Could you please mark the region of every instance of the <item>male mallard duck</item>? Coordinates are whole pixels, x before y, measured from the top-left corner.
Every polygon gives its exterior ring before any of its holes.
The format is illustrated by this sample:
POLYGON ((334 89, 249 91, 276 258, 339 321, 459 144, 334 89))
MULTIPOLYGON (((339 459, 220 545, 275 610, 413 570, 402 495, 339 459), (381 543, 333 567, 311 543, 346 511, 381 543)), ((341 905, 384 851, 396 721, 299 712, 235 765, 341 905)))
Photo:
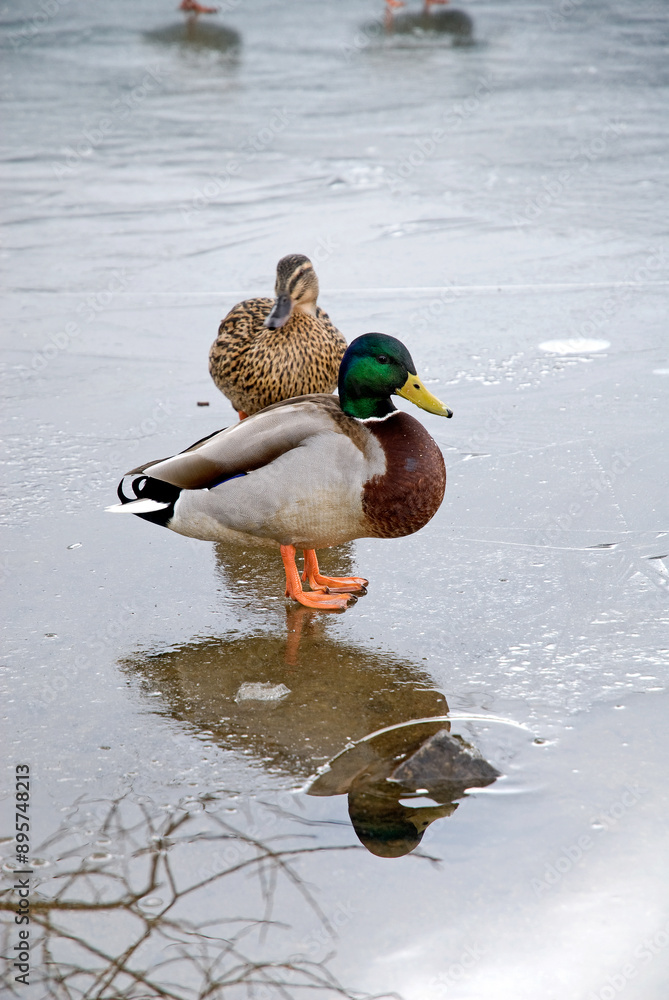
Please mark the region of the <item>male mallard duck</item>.
POLYGON ((277 299, 259 298, 243 301, 235 306, 221 322, 216 340, 210 349, 209 370, 216 385, 230 400, 242 419, 271 404, 300 395, 318 392, 332 392, 336 386, 340 362, 346 348, 346 341, 317 303, 319 285, 312 263, 305 255, 292 254, 278 261, 275 289, 277 299))
POLYGON ((390 394, 402 396, 430 412, 451 418, 452 412, 423 386, 407 348, 393 337, 371 332, 354 340, 345 353, 339 372, 339 395, 311 394, 273 404, 246 420, 203 439, 174 457, 145 464, 129 472, 133 497, 123 493, 124 477, 118 491, 121 502, 108 510, 135 513, 185 535, 211 541, 240 541, 279 545, 286 573, 286 594, 306 606, 324 609, 344 609, 368 582, 362 578, 330 578, 320 575, 315 549, 332 546, 361 537, 398 537, 416 532, 432 518, 443 500, 446 476, 442 452, 422 424, 393 405, 390 394), (295 560, 296 546, 305 552, 303 580, 309 580, 313 593, 304 593, 295 560))

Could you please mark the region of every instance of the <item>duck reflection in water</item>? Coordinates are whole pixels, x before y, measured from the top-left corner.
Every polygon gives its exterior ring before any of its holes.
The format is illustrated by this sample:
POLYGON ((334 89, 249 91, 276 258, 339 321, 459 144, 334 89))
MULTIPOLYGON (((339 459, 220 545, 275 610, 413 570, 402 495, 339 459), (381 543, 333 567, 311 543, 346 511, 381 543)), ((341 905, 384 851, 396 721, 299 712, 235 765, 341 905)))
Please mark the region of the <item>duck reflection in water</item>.
POLYGON ((288 788, 303 784, 346 745, 382 728, 402 723, 408 718, 443 716, 449 709, 442 693, 435 690, 430 675, 423 668, 387 652, 332 639, 322 616, 316 615, 310 626, 304 630, 294 666, 286 665, 286 635, 267 634, 205 638, 157 653, 137 654, 121 662, 122 670, 140 679, 142 690, 161 692, 161 697, 150 697, 147 707, 162 714, 168 714, 191 730, 208 731, 208 738, 226 750, 244 754, 247 760, 272 773, 289 779, 288 788))
MULTIPOLYGON (((399 857, 412 852, 419 844, 427 827, 435 820, 452 815, 468 789, 490 785, 501 774, 458 736, 449 736, 450 724, 441 719, 404 725, 406 719, 448 714, 448 703, 440 692, 422 689, 431 682, 423 670, 365 650, 354 651, 334 644, 329 648, 325 635, 327 624, 319 613, 304 607, 286 607, 287 636, 283 655, 284 663, 301 671, 322 668, 325 686, 331 663, 332 676, 337 678, 337 701, 350 692, 354 697, 337 711, 336 724, 347 723, 341 733, 342 741, 360 739, 356 745, 335 757, 308 789, 309 796, 348 794, 349 817, 360 841, 371 853, 383 857, 399 857), (365 726, 373 717, 380 721, 376 729, 391 726, 391 730, 367 739, 365 726), (389 699, 388 668, 393 672, 400 688, 389 699), (353 676, 339 671, 349 656, 356 669, 353 676), (417 804, 429 797, 433 804, 406 806, 402 802, 415 797, 417 804)), ((282 573, 275 567, 276 580, 269 577, 262 551, 216 546, 217 566, 226 594, 253 606, 268 605, 282 573), (249 602, 249 585, 255 593, 249 602)), ((350 576, 354 572, 352 544, 326 551, 323 555, 350 576)), ((298 675, 291 672, 291 696, 284 705, 310 745, 318 734, 306 730, 307 716, 291 714, 291 698, 298 693, 298 675)), ((314 708, 322 703, 320 696, 307 680, 304 692, 311 691, 314 708)), ((320 717, 322 737, 332 716, 320 717)), ((257 711, 258 703, 247 702, 243 712, 257 711)), ((309 698, 303 696, 303 706, 308 712, 309 698)), ((331 746, 337 736, 331 731, 328 742, 331 746)), ((313 746, 324 749, 322 740, 313 746)))
POLYGON ((348 793, 349 818, 361 843, 372 853, 380 857, 401 857, 413 851, 419 844, 427 827, 437 819, 449 816, 459 807, 455 800, 465 796, 467 789, 491 785, 501 773, 459 736, 450 735, 450 724, 441 719, 406 723, 364 739, 332 760, 307 790, 309 795, 326 796, 348 793), (435 804, 412 807, 402 802, 413 797, 417 802, 428 797, 435 804))
MULTIPOLYGON (((329 635, 332 620, 304 607, 288 607, 288 633, 282 634, 283 603, 275 599, 276 617, 267 633, 205 638, 157 653, 137 654, 120 664, 126 672, 139 677, 149 691, 161 691, 161 699, 151 698, 150 707, 202 732, 226 750, 240 752, 273 775, 282 774, 301 785, 331 760, 309 788, 309 795, 348 794, 350 818, 361 842, 375 855, 395 858, 414 850, 430 822, 452 814, 466 789, 492 783, 499 773, 458 738, 449 736, 448 704, 424 667, 385 651, 339 640, 329 635), (413 809, 401 803, 408 798, 424 796, 426 788, 432 803, 413 809)), ((248 629, 248 606, 258 609, 263 600, 276 594, 276 581, 266 567, 264 551, 221 546, 216 547, 218 567, 226 593, 243 606, 243 617, 248 629)), ((351 560, 350 546, 341 546, 331 554, 337 565, 351 560)), ((267 605, 262 623, 267 630, 267 605)))

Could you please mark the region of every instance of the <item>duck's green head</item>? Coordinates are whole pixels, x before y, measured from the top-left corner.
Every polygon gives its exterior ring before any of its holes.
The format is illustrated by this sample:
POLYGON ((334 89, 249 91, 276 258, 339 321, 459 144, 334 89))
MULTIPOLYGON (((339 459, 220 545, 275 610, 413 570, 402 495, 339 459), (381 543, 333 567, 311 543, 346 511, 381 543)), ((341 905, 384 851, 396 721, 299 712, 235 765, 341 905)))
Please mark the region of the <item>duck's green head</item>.
POLYGON ((362 419, 383 417, 396 410, 390 398, 392 394, 400 395, 429 412, 448 417, 452 417, 452 411, 426 389, 416 373, 416 367, 406 347, 396 338, 379 333, 368 333, 357 338, 348 347, 341 362, 338 388, 341 408, 346 414, 362 419))

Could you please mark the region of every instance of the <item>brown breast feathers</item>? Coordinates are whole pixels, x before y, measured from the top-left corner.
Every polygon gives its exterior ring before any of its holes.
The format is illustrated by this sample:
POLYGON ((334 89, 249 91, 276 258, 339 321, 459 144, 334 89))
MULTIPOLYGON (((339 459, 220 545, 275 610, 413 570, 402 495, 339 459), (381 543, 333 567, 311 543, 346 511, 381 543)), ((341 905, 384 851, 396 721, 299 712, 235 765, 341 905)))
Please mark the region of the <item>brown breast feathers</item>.
POLYGON ((397 537, 410 534, 422 528, 435 514, 442 502, 445 490, 446 472, 442 454, 438 446, 419 421, 402 411, 398 411, 385 420, 365 422, 366 428, 376 436, 386 455, 387 467, 385 474, 374 477, 363 486, 363 509, 370 528, 370 535, 377 537, 397 537))

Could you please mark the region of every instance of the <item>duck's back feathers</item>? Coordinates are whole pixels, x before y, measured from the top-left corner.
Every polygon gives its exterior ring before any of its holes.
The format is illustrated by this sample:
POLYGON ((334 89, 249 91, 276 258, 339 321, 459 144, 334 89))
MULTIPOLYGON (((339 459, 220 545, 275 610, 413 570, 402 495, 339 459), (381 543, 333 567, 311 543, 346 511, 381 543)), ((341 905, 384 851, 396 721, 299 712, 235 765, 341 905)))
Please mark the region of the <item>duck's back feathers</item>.
POLYGON ((169 527, 182 533, 214 540, 228 540, 233 532, 243 541, 248 536, 280 544, 312 549, 334 545, 368 534, 362 506, 363 483, 371 476, 384 473, 385 455, 375 438, 367 433, 357 420, 342 413, 335 396, 314 395, 277 404, 208 440, 200 447, 148 468, 147 472, 177 484, 192 484, 182 491, 169 527))
POLYGON ((351 443, 362 450, 363 437, 360 433, 359 422, 341 411, 336 397, 325 394, 314 394, 277 403, 248 419, 207 437, 176 456, 147 465, 135 471, 147 471, 152 476, 184 489, 194 490, 209 489, 230 478, 268 466, 282 455, 294 449, 308 446, 315 437, 336 433, 347 435, 351 443))
POLYGON ((220 325, 217 338, 210 350, 209 371, 215 383, 236 409, 251 414, 280 400, 312 393, 331 392, 336 388, 339 368, 346 346, 344 337, 331 322, 326 312, 317 306, 314 315, 295 309, 289 320, 280 329, 267 329, 264 323, 274 304, 274 300, 266 298, 244 300, 231 310, 220 325))

